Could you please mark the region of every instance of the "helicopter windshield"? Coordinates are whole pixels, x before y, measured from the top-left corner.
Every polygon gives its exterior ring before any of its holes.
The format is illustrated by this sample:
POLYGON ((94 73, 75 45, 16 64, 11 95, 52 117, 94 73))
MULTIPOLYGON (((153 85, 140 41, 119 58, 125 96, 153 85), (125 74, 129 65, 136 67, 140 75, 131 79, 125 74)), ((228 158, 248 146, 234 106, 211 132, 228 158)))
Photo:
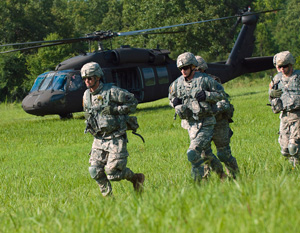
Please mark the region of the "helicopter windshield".
POLYGON ((40 85, 45 78, 50 72, 46 72, 42 74, 37 77, 30 91, 31 92, 38 91, 40 85))
POLYGON ((39 91, 41 91, 46 90, 46 89, 49 85, 50 81, 51 82, 53 75, 54 77, 55 72, 49 72, 46 76, 39 89, 39 91))
POLYGON ((57 72, 55 76, 54 76, 52 81, 50 85, 45 89, 50 90, 59 90, 63 91, 65 90, 66 78, 66 77, 68 73, 64 72, 57 72))

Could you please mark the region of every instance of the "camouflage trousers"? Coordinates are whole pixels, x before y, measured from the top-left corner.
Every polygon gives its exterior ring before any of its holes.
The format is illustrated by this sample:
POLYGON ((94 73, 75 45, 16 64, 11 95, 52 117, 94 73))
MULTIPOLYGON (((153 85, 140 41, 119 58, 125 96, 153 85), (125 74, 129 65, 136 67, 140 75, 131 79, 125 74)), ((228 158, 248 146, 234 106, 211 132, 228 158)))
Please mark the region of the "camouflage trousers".
MULTIPOLYGON (((230 145, 230 141, 231 137, 233 134, 232 130, 230 128, 228 120, 226 118, 224 119, 217 120, 216 124, 214 127, 213 135, 212 140, 216 146, 218 159, 225 164, 226 168, 230 174, 235 178, 235 174, 239 172, 239 170, 236 159, 232 156, 230 145)), ((211 145, 208 151, 204 151, 205 154, 209 154, 212 153, 211 149, 211 145)), ((206 170, 206 174, 210 173, 206 170)), ((213 166, 212 169, 214 170, 213 166)))
POLYGON ((293 165, 294 166, 298 164, 299 163, 300 153, 300 149, 299 151, 300 145, 300 111, 296 111, 294 112, 282 112, 281 116, 278 142, 279 142, 281 149, 281 154, 290 161, 293 165), (296 154, 292 155, 291 154, 289 150, 289 145, 292 145, 291 144, 295 145, 298 151, 296 154))
POLYGON ((94 178, 98 184, 103 195, 104 196, 110 194, 112 189, 111 186, 110 181, 118 181, 123 179, 130 180, 134 176, 134 172, 127 168, 127 158, 129 155, 127 149, 127 138, 126 134, 121 136, 110 139, 95 139, 93 144, 90 157, 89 162, 92 168, 95 169, 97 174, 94 178))
POLYGON ((194 180, 199 180, 206 177, 205 170, 205 164, 208 163, 215 168, 215 169, 219 174, 223 173, 222 165, 220 162, 212 152, 210 148, 210 142, 212 138, 214 125, 212 124, 208 125, 204 125, 200 123, 189 123, 189 127, 187 129, 189 134, 190 140, 190 145, 187 154, 188 159, 192 166, 191 174, 194 180), (201 154, 203 150, 209 152, 205 154, 201 154))

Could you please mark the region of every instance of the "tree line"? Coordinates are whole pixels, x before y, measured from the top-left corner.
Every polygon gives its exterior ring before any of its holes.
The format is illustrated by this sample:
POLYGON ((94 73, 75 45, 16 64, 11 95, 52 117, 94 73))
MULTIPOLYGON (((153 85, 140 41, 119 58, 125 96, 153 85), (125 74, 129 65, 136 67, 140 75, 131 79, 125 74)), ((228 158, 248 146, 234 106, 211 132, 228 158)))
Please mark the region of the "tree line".
MULTIPOLYGON (((194 0, 89 0, 2 0, 0 4, 0 44, 6 44, 35 41, 82 37, 86 34, 100 30, 110 30, 116 32, 124 32, 145 29, 235 15, 250 6, 252 11, 261 11, 281 8, 282 10, 275 13, 261 14, 256 33, 256 43, 254 56, 270 56, 282 50, 290 50, 296 58, 300 56, 300 38, 297 30, 300 26, 299 18, 300 12, 300 0, 194 0)), ((240 28, 233 29, 236 19, 228 19, 178 28, 172 28, 176 33, 119 37, 102 43, 105 49, 114 49, 124 45, 141 48, 154 48, 158 47, 171 50, 170 56, 174 59, 182 52, 187 51, 202 55, 208 61, 214 61, 226 59, 231 50, 240 28)), ((46 71, 54 69, 59 62, 89 50, 89 44, 85 42, 49 47, 29 51, 0 54, 0 101, 20 101, 28 92, 37 76, 46 71)), ((1 52, 12 48, 7 47, 0 47, 1 52)), ((93 44, 91 49, 96 49, 97 44, 93 44)))

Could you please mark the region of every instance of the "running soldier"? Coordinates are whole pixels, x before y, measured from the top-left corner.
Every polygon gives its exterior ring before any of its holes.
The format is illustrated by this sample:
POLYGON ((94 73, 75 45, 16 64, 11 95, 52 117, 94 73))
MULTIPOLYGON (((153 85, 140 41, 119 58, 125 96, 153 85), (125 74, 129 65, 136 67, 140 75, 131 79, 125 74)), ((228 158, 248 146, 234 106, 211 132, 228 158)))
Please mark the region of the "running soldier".
POLYGON ((274 113, 280 113, 280 126, 279 139, 278 139, 281 149, 281 153, 285 158, 289 160, 294 168, 299 164, 300 150, 300 93, 300 70, 294 70, 293 67, 295 60, 291 53, 288 51, 284 51, 279 53, 274 58, 275 66, 279 72, 273 79, 269 86, 269 93, 272 109, 274 113))
POLYGON ((205 170, 204 168, 205 162, 209 162, 221 179, 225 179, 226 175, 223 170, 223 167, 221 163, 212 152, 210 146, 210 142, 213 135, 213 129, 216 121, 212 111, 212 105, 224 98, 224 94, 223 87, 213 79, 207 75, 196 71, 198 63, 194 55, 188 51, 178 56, 177 61, 177 66, 183 74, 171 84, 169 88, 169 95, 170 105, 175 108, 175 112, 181 119, 181 126, 188 131, 190 139, 190 145, 187 151, 187 157, 192 166, 191 173, 195 181, 199 181, 205 177, 205 170), (203 150, 206 152, 202 158, 201 154, 203 150))
POLYGON ((128 114, 135 112, 138 103, 134 95, 125 90, 110 84, 104 84, 102 81, 104 74, 98 63, 91 62, 84 65, 81 70, 81 75, 88 89, 85 92, 83 98, 83 107, 85 112, 87 128, 85 132, 91 133, 94 137, 90 158, 90 164, 89 171, 91 176, 97 183, 103 196, 107 196, 112 194, 112 189, 110 181, 119 181, 125 179, 133 183, 134 190, 138 192, 142 191, 145 176, 141 173, 135 173, 126 167, 128 154, 127 147, 127 133, 126 135, 128 114))
MULTIPOLYGON (((217 156, 220 161, 224 163, 228 173, 235 179, 236 175, 239 171, 238 165, 235 157, 232 156, 230 144, 230 140, 233 133, 231 129, 229 124, 233 122, 232 118, 233 116, 234 108, 232 104, 228 100, 229 96, 226 92, 226 98, 218 102, 214 105, 212 109, 216 119, 216 124, 214 127, 214 131, 212 139, 216 147, 217 151, 217 156)), ((206 73, 208 66, 205 60, 200 56, 196 56, 198 64, 197 70, 202 73, 206 73)), ((210 76, 221 84, 220 78, 209 74, 210 76)))

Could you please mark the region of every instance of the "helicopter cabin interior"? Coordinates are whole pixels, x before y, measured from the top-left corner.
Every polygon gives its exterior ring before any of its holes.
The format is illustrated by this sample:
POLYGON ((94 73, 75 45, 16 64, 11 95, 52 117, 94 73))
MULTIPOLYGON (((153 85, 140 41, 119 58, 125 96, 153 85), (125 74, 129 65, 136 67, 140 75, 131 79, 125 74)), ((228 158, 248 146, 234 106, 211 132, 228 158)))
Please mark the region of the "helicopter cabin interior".
POLYGON ((139 102, 145 102, 152 101, 156 99, 165 97, 169 86, 170 81, 169 74, 168 70, 166 66, 152 66, 150 67, 139 67, 119 69, 113 69, 111 74, 112 76, 112 82, 118 86, 122 88, 127 90, 135 95, 139 102))

